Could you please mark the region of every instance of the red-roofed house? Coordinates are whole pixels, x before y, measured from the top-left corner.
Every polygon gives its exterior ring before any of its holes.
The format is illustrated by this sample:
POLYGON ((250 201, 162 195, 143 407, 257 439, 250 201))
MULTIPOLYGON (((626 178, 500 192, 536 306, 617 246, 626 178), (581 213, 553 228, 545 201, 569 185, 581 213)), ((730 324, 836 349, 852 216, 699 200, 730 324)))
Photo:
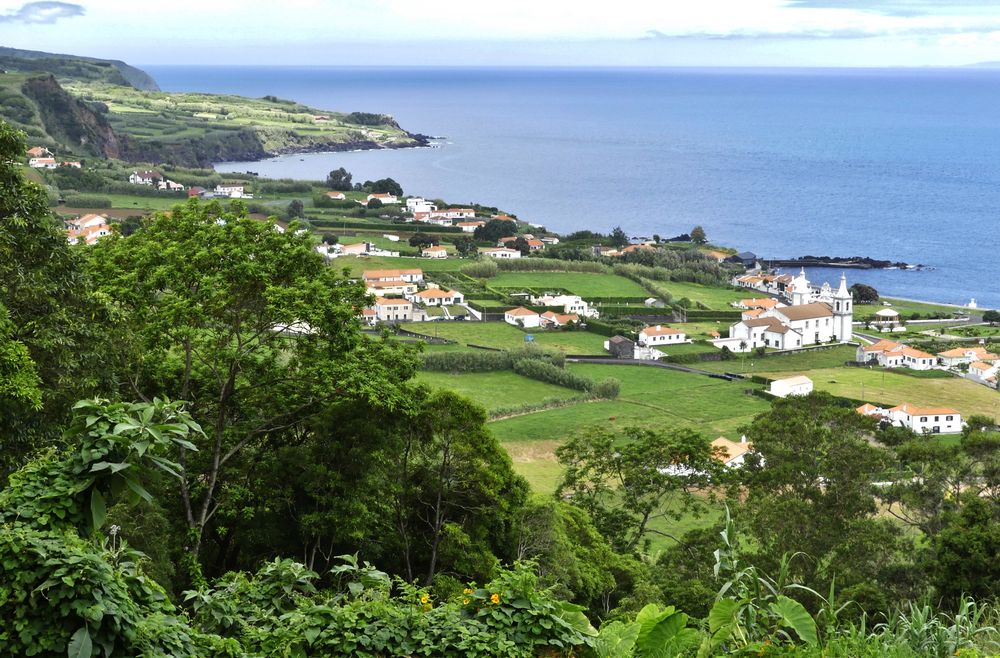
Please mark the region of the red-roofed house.
POLYGON ((405 299, 394 299, 382 297, 377 297, 374 308, 378 320, 385 322, 393 322, 408 321, 412 319, 413 305, 411 302, 405 299))
POLYGON ((660 325, 646 327, 640 331, 638 336, 640 344, 647 346, 652 346, 670 344, 679 344, 687 341, 685 332, 673 328, 660 325))
POLYGON ((538 328, 541 324, 541 316, 537 313, 523 307, 519 307, 505 312, 504 317, 504 321, 512 325, 527 328, 538 328))

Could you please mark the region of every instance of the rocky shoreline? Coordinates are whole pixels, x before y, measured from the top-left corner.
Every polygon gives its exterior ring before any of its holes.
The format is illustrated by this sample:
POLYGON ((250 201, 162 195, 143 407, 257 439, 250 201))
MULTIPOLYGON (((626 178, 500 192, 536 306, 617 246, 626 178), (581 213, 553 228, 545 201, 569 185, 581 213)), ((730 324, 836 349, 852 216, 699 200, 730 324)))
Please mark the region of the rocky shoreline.
POLYGON ((915 265, 900 261, 883 260, 860 256, 844 257, 838 257, 805 255, 797 258, 787 259, 772 259, 764 261, 771 267, 830 267, 856 269, 908 269, 919 270, 924 269, 924 265, 920 264, 915 265))

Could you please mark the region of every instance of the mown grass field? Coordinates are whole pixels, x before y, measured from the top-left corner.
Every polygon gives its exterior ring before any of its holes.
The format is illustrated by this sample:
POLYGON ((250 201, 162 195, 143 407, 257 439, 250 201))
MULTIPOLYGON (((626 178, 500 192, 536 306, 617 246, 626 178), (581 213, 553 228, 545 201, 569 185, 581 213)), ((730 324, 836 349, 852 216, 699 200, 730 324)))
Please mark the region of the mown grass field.
POLYGON ((534 338, 534 344, 572 354, 591 355, 604 353, 603 344, 607 337, 584 331, 552 331, 546 330, 524 331, 503 322, 469 322, 406 323, 401 326, 406 329, 422 334, 454 340, 464 345, 472 344, 501 349, 513 349, 525 346, 525 336, 530 333, 534 338))
POLYGON ((953 307, 919 302, 906 301, 889 297, 881 297, 879 304, 856 304, 854 310, 855 320, 862 320, 872 316, 880 310, 890 308, 899 312, 904 320, 909 319, 913 313, 918 313, 923 316, 940 313, 950 316, 963 309, 953 307), (880 302, 888 302, 891 306, 886 306, 880 302))
POLYGON ((617 400, 589 402, 490 422, 490 427, 509 452, 517 470, 529 480, 537 492, 552 492, 562 474, 555 457, 555 449, 563 442, 590 428, 602 428, 613 432, 632 426, 648 428, 691 427, 701 432, 708 441, 720 435, 735 437, 738 429, 769 408, 767 400, 744 394, 745 385, 681 372, 646 366, 619 366, 571 363, 568 367, 574 372, 595 379, 614 377, 621 381, 621 394, 617 400))
POLYGON ((920 406, 955 408, 966 417, 975 413, 1000 419, 1000 395, 994 390, 958 377, 940 378, 916 377, 878 368, 834 368, 805 370, 787 373, 788 375, 803 374, 813 380, 815 389, 842 396, 869 401, 881 405, 894 405, 906 402, 920 406))
POLYGON ((845 362, 854 360, 856 356, 856 347, 848 345, 840 345, 829 349, 804 352, 787 356, 779 356, 759 358, 751 353, 737 354, 733 359, 726 361, 707 361, 691 365, 700 369, 718 373, 727 372, 757 374, 789 372, 801 372, 814 369, 842 368, 845 362))
POLYGON ((552 289, 564 289, 583 297, 649 297, 648 293, 636 283, 623 277, 609 274, 565 272, 504 272, 489 280, 489 286, 496 288, 530 288, 540 292, 552 289))
POLYGON ((732 310, 732 302, 754 296, 747 291, 729 288, 710 287, 694 283, 670 281, 665 283, 657 281, 656 285, 670 293, 675 300, 685 298, 702 304, 713 310, 732 310))
POLYGON ((564 399, 580 395, 578 391, 527 378, 510 371, 504 371, 455 375, 449 373, 422 371, 417 374, 417 381, 436 388, 451 389, 477 402, 489 411, 500 408, 529 403, 535 403, 548 399, 564 399))

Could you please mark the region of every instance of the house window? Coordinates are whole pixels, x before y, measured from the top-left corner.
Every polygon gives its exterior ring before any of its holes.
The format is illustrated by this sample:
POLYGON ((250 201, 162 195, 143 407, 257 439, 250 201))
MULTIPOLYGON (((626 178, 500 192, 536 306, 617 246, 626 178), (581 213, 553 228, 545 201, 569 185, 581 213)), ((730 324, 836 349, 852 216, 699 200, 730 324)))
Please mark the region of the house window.
POLYGON ((951 421, 953 420, 953 416, 949 415, 950 416, 946 416, 946 421, 951 421))
POLYGON ((927 422, 928 418, 926 417, 921 417, 920 420, 920 422, 927 422))

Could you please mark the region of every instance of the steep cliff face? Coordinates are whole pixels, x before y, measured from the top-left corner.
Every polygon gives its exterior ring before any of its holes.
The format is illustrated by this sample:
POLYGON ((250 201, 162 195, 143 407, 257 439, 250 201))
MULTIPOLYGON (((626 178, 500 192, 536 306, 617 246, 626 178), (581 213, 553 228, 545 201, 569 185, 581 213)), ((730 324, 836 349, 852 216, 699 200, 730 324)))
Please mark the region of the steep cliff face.
POLYGON ((55 141, 80 147, 92 154, 108 158, 122 158, 125 150, 124 140, 115 133, 104 116, 82 102, 74 98, 63 89, 52 75, 31 78, 24 82, 21 92, 35 103, 46 131, 55 141))
POLYGON ((158 91, 159 88, 154 79, 142 70, 120 61, 17 49, 6 47, 0 47, 0 68, 28 72, 42 72, 51 73, 63 80, 92 81, 118 85, 131 86, 137 89, 147 91, 158 91))

